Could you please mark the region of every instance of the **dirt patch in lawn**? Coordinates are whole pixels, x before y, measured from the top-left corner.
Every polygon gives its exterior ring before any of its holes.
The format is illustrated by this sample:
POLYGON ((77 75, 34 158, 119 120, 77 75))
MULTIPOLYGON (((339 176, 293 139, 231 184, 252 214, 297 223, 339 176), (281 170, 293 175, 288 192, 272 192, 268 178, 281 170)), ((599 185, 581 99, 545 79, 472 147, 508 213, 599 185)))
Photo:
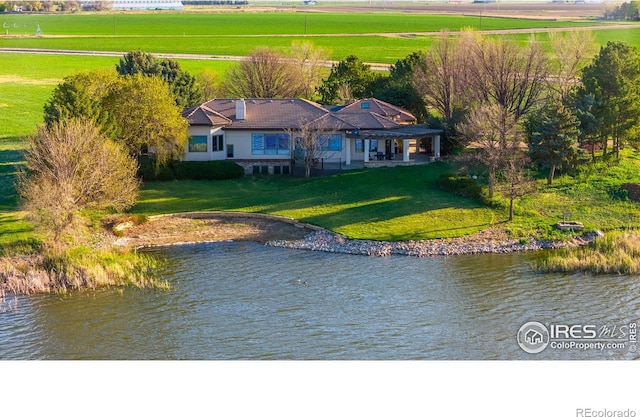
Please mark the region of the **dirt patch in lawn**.
POLYGON ((634 183, 628 183, 623 185, 620 187, 628 192, 629 199, 635 202, 640 202, 640 184, 634 183))
POLYGON ((248 241, 265 242, 271 240, 295 240, 302 239, 314 230, 301 223, 288 221, 281 221, 276 218, 256 217, 251 215, 233 214, 199 213, 191 214, 151 217, 146 223, 123 228, 122 237, 116 241, 117 245, 140 247, 168 245, 215 241, 248 241))

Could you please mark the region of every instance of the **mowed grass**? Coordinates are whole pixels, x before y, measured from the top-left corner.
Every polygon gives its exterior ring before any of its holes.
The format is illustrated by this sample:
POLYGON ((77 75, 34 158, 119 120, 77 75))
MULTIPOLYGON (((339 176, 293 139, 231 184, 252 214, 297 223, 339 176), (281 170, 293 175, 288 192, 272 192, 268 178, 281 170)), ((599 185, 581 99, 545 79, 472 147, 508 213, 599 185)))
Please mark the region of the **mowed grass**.
POLYGON ((479 203, 441 190, 436 185, 437 177, 448 169, 444 162, 429 165, 349 171, 333 176, 308 179, 284 178, 244 178, 230 181, 214 182, 185 181, 177 182, 149 183, 144 185, 138 204, 133 209, 134 213, 150 215, 164 213, 213 210, 264 213, 285 216, 326 228, 353 238, 380 240, 413 240, 459 236, 482 230, 496 221, 494 211, 479 203))

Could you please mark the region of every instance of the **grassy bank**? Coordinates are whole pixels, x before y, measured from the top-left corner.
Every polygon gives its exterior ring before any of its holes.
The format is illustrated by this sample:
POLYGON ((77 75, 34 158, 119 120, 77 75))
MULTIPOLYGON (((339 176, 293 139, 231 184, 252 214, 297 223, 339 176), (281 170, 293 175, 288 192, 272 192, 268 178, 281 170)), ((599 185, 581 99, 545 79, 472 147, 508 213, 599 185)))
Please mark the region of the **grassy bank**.
POLYGON ((640 234, 636 232, 615 232, 598 238, 587 246, 558 252, 538 261, 537 266, 538 270, 545 272, 582 272, 596 274, 640 274, 640 234))
POLYGON ((62 252, 5 257, 0 259, 0 293, 9 292, 21 294, 59 292, 110 287, 130 287, 146 289, 168 289, 169 285, 166 281, 155 278, 153 271, 158 268, 160 261, 156 258, 138 253, 113 250, 98 250, 84 246, 80 246, 62 252))

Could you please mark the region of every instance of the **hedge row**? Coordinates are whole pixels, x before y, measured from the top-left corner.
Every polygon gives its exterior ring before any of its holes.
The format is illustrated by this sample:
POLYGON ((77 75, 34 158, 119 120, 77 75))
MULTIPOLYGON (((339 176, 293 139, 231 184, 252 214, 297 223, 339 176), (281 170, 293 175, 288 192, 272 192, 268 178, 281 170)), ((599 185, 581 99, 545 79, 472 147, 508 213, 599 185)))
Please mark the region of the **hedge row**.
POLYGON ((144 157, 139 159, 139 166, 138 175, 144 182, 153 181, 194 180, 223 180, 244 177, 244 169, 237 164, 231 161, 172 161, 156 170, 155 162, 151 159, 144 157))

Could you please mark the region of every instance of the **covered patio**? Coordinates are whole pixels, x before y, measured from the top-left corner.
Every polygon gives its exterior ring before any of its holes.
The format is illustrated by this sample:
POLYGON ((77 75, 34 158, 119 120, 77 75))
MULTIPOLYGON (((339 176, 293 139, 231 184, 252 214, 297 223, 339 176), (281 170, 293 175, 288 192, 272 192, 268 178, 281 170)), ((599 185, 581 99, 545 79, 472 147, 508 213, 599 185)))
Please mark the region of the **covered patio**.
POLYGON ((440 159, 440 137, 442 130, 428 128, 423 125, 405 125, 399 128, 383 130, 347 130, 346 135, 347 142, 345 163, 348 167, 353 163, 363 163, 367 167, 411 165, 440 159), (356 142, 355 149, 361 148, 365 160, 353 160, 351 153, 352 142, 356 142))

